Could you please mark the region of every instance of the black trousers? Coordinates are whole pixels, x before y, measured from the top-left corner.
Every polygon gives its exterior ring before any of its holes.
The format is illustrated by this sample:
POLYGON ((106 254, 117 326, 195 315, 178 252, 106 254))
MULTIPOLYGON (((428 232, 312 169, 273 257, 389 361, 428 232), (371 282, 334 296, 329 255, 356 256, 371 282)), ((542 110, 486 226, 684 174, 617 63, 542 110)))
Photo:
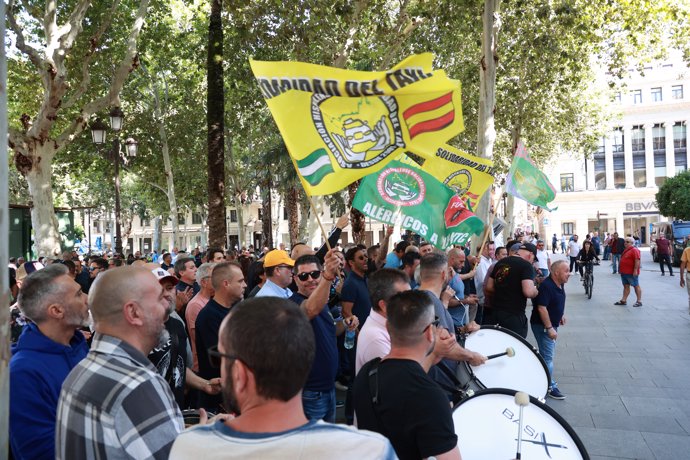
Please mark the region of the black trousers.
POLYGON ((669 255, 663 255, 659 254, 658 257, 660 269, 662 274, 664 274, 664 265, 665 263, 668 267, 669 273, 671 276, 673 273, 672 267, 669 255))
POLYGON ((517 314, 503 310, 498 310, 494 309, 494 319, 497 324, 502 327, 512 331, 526 339, 528 332, 528 322, 525 313, 521 313, 517 314))

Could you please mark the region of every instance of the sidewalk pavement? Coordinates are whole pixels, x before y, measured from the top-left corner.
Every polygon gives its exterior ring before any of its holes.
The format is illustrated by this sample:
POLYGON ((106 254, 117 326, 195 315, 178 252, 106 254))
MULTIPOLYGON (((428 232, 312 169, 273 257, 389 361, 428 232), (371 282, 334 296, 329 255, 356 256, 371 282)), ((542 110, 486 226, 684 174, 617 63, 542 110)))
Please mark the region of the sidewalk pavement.
MULTIPOLYGON (((560 401, 547 398, 547 404, 561 414, 580 436, 592 459, 690 459, 690 320, 687 291, 679 286, 679 270, 674 266, 674 277, 662 276, 658 264, 653 263, 648 249, 642 249, 642 272, 640 278, 643 307, 634 308, 635 296, 632 291, 625 306, 614 306, 614 302, 621 299, 622 287, 619 275, 611 273, 610 260, 594 267, 595 280, 592 300, 587 299, 578 275, 572 275, 566 287, 566 325, 560 328, 555 359, 555 378, 567 399, 560 401)), ((552 254, 552 261, 565 256, 552 254)), ((531 331, 527 340, 535 344, 531 331)))

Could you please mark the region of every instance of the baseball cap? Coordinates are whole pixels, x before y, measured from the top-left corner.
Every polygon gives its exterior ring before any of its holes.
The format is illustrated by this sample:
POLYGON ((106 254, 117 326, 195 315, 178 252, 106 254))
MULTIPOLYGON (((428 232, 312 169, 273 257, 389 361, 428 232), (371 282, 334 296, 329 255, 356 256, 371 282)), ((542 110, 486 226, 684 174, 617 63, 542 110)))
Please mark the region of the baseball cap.
POLYGON ((534 254, 535 259, 533 260, 537 261, 537 249, 535 245, 531 243, 522 243, 519 248, 519 249, 526 250, 534 254))
POLYGON ((16 271, 16 280, 21 281, 25 278, 32 273, 45 267, 42 263, 35 261, 26 262, 18 267, 16 271))
POLYGON ((172 275, 168 272, 162 268, 159 267, 152 270, 151 271, 156 277, 160 283, 167 280, 171 280, 172 281, 176 284, 179 282, 178 278, 172 275))
POLYGON ((520 243, 514 243, 514 244, 510 246, 509 251, 512 252, 517 252, 520 248, 522 244, 520 243))
POLYGON ((264 267, 274 267, 279 265, 283 265, 294 266, 294 261, 288 256, 287 252, 283 250, 275 249, 267 253, 264 259, 264 267))

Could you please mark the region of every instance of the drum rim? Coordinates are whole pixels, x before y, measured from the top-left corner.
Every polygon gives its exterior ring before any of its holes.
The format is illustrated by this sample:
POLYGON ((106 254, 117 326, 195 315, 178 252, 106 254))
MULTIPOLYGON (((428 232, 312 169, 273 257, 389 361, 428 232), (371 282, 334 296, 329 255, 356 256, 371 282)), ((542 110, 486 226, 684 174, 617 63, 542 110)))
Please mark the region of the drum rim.
MULTIPOLYGON (((561 425, 571 437, 583 456, 583 460, 589 460, 590 458, 588 453, 582 441, 573 428, 557 411, 533 396, 528 394, 531 403, 542 409, 559 422, 561 425)), ((489 388, 477 391, 471 396, 467 397, 462 400, 452 408, 453 412, 464 403, 472 399, 482 395, 493 394, 502 394, 510 396, 514 396, 518 391, 505 388, 489 388)))
MULTIPOLYGON (((529 343, 526 339, 513 331, 500 326, 501 325, 481 325, 479 330, 486 329, 491 329, 506 333, 521 342, 534 352, 542 366, 547 376, 547 394, 551 381, 551 376, 546 363, 543 357, 539 352, 538 348, 529 343)), ((468 362, 465 362, 468 370, 472 375, 476 377, 472 368, 468 362)), ((468 336, 472 334, 471 332, 468 336)), ((484 387, 488 389, 485 385, 484 387)))

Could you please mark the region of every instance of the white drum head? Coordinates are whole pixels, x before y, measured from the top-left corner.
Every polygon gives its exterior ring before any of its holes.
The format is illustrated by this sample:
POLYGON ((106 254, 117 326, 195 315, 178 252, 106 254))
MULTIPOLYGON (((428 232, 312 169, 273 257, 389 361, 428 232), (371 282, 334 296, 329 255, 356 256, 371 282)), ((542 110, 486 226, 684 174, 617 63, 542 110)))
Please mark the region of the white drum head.
MULTIPOLYGON (((464 460, 511 459, 516 457, 519 422, 519 408, 514 401, 515 391, 500 389, 479 391, 475 396, 464 400, 454 409, 453 418, 459 449, 464 460)), ((530 398, 530 404, 523 409, 523 419, 521 458, 531 460, 539 459, 554 460, 575 460, 590 459, 582 443, 572 428, 554 411, 534 398, 530 398)))
POLYGON ((468 335, 465 342, 465 347, 469 350, 480 353, 486 356, 505 352, 507 348, 512 348, 515 353, 513 357, 503 356, 489 360, 483 365, 470 367, 474 375, 485 388, 506 388, 518 391, 523 391, 536 398, 541 399, 545 398, 549 387, 550 380, 546 364, 530 344, 521 337, 505 329, 494 326, 484 327, 468 335))

